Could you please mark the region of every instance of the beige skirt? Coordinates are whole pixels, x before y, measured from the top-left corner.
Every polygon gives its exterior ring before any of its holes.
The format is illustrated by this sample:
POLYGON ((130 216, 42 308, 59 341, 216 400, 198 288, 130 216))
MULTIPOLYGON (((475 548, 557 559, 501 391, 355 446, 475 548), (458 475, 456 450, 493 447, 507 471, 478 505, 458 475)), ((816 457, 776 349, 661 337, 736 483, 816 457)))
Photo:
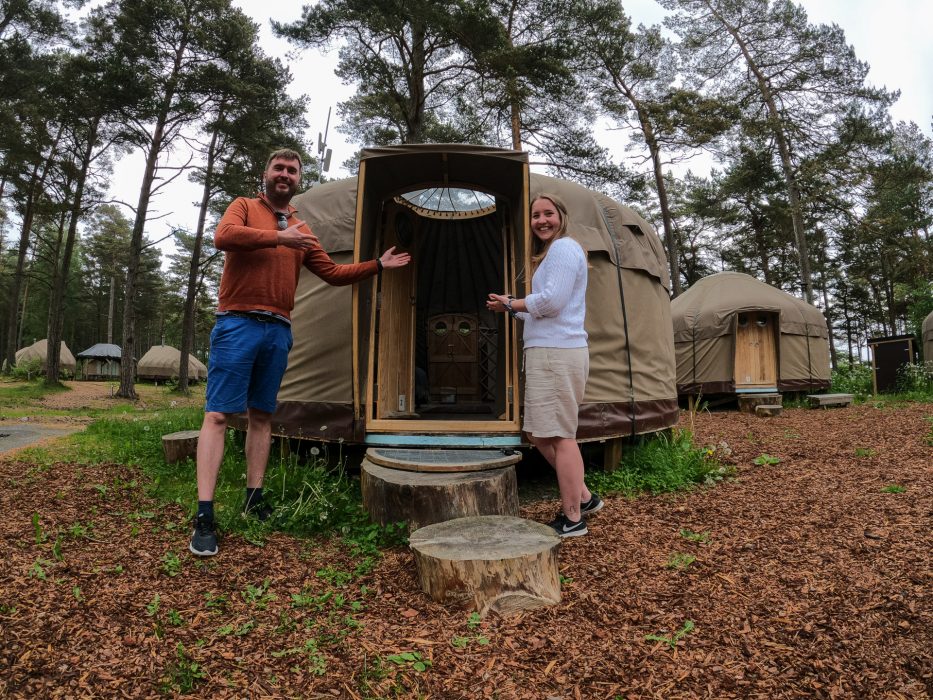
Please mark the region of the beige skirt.
POLYGON ((589 368, 588 348, 555 348, 533 347, 525 350, 524 365, 525 374, 523 430, 534 437, 543 438, 551 437, 576 438, 579 406, 583 399, 589 368))

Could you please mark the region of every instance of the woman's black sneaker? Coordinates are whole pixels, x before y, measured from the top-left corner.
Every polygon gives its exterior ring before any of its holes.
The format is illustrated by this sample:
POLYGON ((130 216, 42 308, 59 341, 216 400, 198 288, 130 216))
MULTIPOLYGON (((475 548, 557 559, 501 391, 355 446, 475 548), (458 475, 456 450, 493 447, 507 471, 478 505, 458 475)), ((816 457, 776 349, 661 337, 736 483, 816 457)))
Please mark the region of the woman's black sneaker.
POLYGON ((586 535, 588 531, 585 520, 576 521, 576 522, 569 520, 562 512, 553 521, 548 524, 556 533, 560 538, 575 537, 586 535))
POLYGON ((604 501, 595 493, 591 492, 591 496, 589 500, 581 503, 581 515, 588 515, 596 512, 600 510, 604 507, 604 501))
POLYGON ((218 553, 217 535, 215 525, 213 520, 209 520, 196 518, 194 529, 189 545, 189 549, 194 555, 201 556, 212 556, 218 553))

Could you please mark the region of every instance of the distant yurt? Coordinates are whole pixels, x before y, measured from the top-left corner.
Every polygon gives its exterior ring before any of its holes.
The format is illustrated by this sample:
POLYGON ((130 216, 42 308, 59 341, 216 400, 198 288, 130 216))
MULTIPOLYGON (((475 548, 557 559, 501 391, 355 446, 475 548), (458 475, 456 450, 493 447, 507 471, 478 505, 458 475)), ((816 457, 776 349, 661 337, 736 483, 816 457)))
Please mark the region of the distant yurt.
POLYGON ((98 343, 77 354, 77 359, 83 361, 82 370, 82 377, 86 380, 106 380, 120 378, 121 348, 114 344, 98 343))
POLYGON ((542 191, 556 195, 569 206, 570 234, 588 251, 587 325, 591 365, 577 436, 580 441, 608 440, 661 430, 676 425, 678 418, 667 265, 661 242, 650 225, 630 209, 601 194, 571 182, 529 173, 527 153, 480 146, 424 144, 364 150, 357 178, 326 183, 297 196, 292 202, 334 260, 341 263, 372 259, 392 245, 412 253, 413 263, 350 287, 332 287, 303 269, 292 318, 294 341, 273 422, 276 434, 317 440, 393 446, 498 447, 522 445, 522 323, 485 309, 486 294, 496 291, 523 297, 528 291, 530 263, 529 198, 542 191))
MULTIPOLYGON (((180 351, 172 346, 164 345, 153 345, 137 363, 137 377, 141 379, 149 379, 158 381, 179 377, 180 357, 180 351)), ((202 380, 207 378, 207 367, 193 355, 189 353, 188 360, 188 372, 189 380, 202 380)))
MULTIPOLYGON (((33 360, 38 360, 41 364, 41 371, 45 371, 47 366, 46 364, 48 348, 48 343, 47 339, 43 339, 19 350, 15 354, 15 359, 17 364, 33 360)), ((76 361, 74 356, 63 340, 61 341, 60 360, 60 372, 74 375, 76 367, 76 361)))
POLYGON ((825 318, 819 309, 785 292, 742 273, 723 272, 701 279, 671 303, 677 366, 677 389, 680 394, 724 394, 805 391, 825 390, 830 384, 830 360, 829 337, 825 318))
POLYGON ((923 360, 927 363, 933 363, 933 311, 926 316, 922 324, 921 336, 921 343, 923 356, 923 360))

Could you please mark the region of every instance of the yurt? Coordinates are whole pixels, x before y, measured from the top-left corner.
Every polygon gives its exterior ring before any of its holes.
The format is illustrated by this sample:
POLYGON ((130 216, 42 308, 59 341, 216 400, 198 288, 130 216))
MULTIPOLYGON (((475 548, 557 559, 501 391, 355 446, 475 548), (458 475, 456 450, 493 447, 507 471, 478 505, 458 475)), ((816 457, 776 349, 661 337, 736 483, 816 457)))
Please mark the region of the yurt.
POLYGON ((317 440, 393 446, 502 447, 522 445, 521 322, 485 310, 489 291, 526 295, 530 265, 529 197, 543 191, 562 198, 570 211, 570 233, 588 252, 587 326, 591 365, 577 436, 580 441, 605 440, 656 431, 675 425, 678 417, 666 258, 653 227, 627 207, 574 183, 529 173, 527 153, 480 146, 424 144, 363 150, 358 178, 325 183, 295 197, 293 203, 334 260, 341 263, 371 259, 392 245, 412 253, 413 263, 351 287, 332 287, 303 269, 292 317, 294 341, 273 422, 275 434, 317 440))
POLYGON ((933 311, 926 316, 922 324, 921 335, 921 343, 923 356, 923 360, 927 363, 933 363, 933 311))
POLYGON ((83 361, 82 375, 85 380, 106 380, 120 378, 121 348, 115 344, 103 343, 98 343, 78 353, 76 358, 83 361))
MULTIPOLYGON (((153 345, 137 363, 137 375, 139 379, 163 380, 179 377, 180 357, 180 351, 172 346, 164 345, 153 345)), ((189 380, 202 380, 207 378, 207 367, 193 355, 189 353, 188 360, 188 372, 189 380)))
POLYGON ((789 294, 742 273, 722 272, 699 280, 671 303, 677 369, 677 389, 680 394, 729 394, 804 391, 814 391, 828 388, 830 384, 830 356, 828 331, 825 318, 819 309, 789 294))
MULTIPOLYGON (((43 339, 19 350, 15 354, 15 359, 17 364, 31 360, 38 360, 41 364, 41 369, 44 373, 47 367, 46 363, 48 348, 48 343, 47 339, 43 339)), ((60 372, 74 374, 76 367, 76 361, 74 356, 63 340, 61 341, 60 358, 60 372)))

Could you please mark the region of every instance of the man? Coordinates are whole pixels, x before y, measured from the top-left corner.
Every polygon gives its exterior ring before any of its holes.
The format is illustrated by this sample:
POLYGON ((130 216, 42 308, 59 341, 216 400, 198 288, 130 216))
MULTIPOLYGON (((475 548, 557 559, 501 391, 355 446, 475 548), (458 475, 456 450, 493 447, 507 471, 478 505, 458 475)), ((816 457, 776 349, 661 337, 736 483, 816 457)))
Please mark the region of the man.
POLYGON ((238 198, 228 207, 217 228, 214 247, 226 253, 220 289, 216 323, 211 336, 205 415, 199 438, 197 456, 198 510, 189 548, 194 555, 211 556, 218 552, 212 499, 223 454, 228 415, 247 410, 248 424, 245 451, 248 468, 244 512, 265 520, 271 512, 262 499, 262 485, 270 451, 271 419, 292 343, 290 321, 301 265, 332 285, 349 285, 380 273, 383 269, 400 268, 410 261, 409 253, 396 253, 393 246, 378 259, 356 264, 338 265, 328 256, 306 224, 298 219, 290 202, 300 181, 301 163, 299 154, 285 148, 270 154, 263 176, 265 192, 256 198, 238 198))

